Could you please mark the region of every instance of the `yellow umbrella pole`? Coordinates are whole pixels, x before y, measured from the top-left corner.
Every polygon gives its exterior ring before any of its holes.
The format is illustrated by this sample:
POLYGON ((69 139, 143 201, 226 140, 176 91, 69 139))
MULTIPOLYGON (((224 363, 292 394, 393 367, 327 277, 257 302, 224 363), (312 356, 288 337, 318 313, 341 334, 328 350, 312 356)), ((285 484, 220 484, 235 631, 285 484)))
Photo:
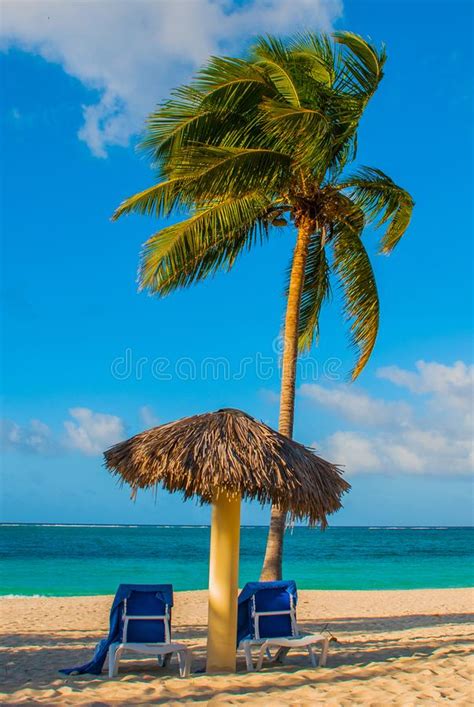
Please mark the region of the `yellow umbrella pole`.
POLYGON ((231 496, 221 493, 214 501, 212 511, 209 582, 207 665, 207 672, 234 672, 236 668, 236 642, 238 577, 239 561, 240 526, 240 512, 241 500, 240 496, 231 496))

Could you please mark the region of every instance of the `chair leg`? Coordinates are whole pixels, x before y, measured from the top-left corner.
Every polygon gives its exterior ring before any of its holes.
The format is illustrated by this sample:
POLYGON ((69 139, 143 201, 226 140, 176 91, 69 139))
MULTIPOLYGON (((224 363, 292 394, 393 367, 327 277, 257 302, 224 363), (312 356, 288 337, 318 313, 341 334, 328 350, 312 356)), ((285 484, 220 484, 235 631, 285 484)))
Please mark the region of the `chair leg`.
POLYGON ((185 678, 189 677, 191 670, 192 659, 192 655, 190 651, 186 650, 187 651, 179 651, 177 652, 179 668, 180 677, 185 678))
POLYGON ((311 645, 309 645, 308 644, 307 649, 312 667, 317 667, 318 664, 317 663, 316 656, 315 656, 311 645))
POLYGON ((115 664, 115 646, 111 645, 109 648, 108 653, 108 668, 109 678, 112 678, 114 674, 115 664))
POLYGON ((323 642, 322 650, 321 655, 319 661, 319 666, 322 667, 326 666, 329 644, 329 639, 325 638, 323 642))
POLYGON ((266 652, 268 647, 264 643, 260 648, 257 661, 256 668, 257 671, 261 670, 263 664, 264 656, 266 652))
POLYGON ((250 643, 246 643, 244 646, 244 650, 246 662, 246 667, 248 672, 254 671, 253 670, 253 661, 250 643))
POLYGON ((109 678, 115 677, 118 673, 119 664, 120 660, 123 650, 117 644, 113 644, 109 649, 108 657, 109 661, 109 678))
POLYGON ((188 649, 186 652, 185 659, 185 673, 184 677, 189 677, 190 674, 192 670, 193 656, 194 658, 192 651, 188 649))
POLYGON ((169 666, 173 653, 167 653, 166 654, 162 654, 158 656, 158 663, 160 667, 165 668, 169 666))
POLYGON ((279 647, 273 659, 273 662, 279 662, 277 663, 283 664, 287 655, 289 651, 289 647, 279 647))

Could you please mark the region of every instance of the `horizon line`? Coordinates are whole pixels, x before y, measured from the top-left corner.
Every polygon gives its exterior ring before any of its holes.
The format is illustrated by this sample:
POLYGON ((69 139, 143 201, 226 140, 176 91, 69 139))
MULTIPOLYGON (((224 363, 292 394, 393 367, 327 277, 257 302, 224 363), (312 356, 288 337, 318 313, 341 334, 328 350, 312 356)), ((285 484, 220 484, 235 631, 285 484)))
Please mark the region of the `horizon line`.
MULTIPOLYGON (((17 527, 22 526, 68 527, 125 527, 132 528, 143 527, 166 528, 180 527, 181 528, 210 528, 211 524, 197 523, 127 523, 102 523, 88 522, 90 523, 72 522, 36 521, 0 521, 0 527, 5 526, 17 527)), ((333 528, 361 528, 384 529, 396 528, 417 529, 473 528, 474 524, 468 525, 459 525, 441 524, 437 524, 403 525, 390 524, 386 525, 374 524, 358 525, 349 525, 335 524, 327 527, 326 530, 333 528)), ((268 524, 257 524, 242 524, 240 528, 268 528, 268 524)), ((304 524, 299 524, 292 527, 310 528, 315 530, 322 529, 318 526, 311 526, 304 524)))

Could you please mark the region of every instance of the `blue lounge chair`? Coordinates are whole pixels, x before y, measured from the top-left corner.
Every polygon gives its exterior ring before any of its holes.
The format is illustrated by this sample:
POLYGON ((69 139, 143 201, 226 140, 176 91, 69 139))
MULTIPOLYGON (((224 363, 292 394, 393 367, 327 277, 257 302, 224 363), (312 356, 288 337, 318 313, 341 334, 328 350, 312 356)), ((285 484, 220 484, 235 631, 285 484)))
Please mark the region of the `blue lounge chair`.
POLYGON ((246 584, 239 597, 238 618, 238 633, 237 638, 238 648, 244 650, 248 672, 254 670, 252 648, 259 647, 255 669, 261 670, 265 654, 273 662, 283 662, 286 655, 292 648, 306 648, 312 667, 326 665, 330 636, 322 634, 302 634, 298 628, 296 616, 297 594, 295 581, 279 581, 277 582, 256 582, 246 584), (322 644, 322 651, 318 663, 312 647, 317 644, 322 644), (272 657, 271 650, 275 648, 277 653, 272 657))
POLYGON ((109 662, 109 678, 117 675, 120 659, 128 652, 157 656, 159 666, 165 666, 176 653, 181 677, 188 677, 191 669, 192 654, 185 644, 171 641, 171 608, 173 604, 173 590, 171 585, 155 585, 121 584, 118 589, 110 613, 109 636, 98 643, 93 660, 83 666, 61 670, 67 674, 78 674, 85 673, 100 674, 107 657, 109 662))

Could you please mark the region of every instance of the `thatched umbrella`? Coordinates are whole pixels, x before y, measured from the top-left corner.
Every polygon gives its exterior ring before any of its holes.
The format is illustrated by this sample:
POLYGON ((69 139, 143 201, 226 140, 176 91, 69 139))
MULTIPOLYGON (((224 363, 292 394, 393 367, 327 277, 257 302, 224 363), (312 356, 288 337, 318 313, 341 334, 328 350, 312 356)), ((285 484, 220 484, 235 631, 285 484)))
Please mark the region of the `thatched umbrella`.
POLYGON ((340 496, 350 488, 337 467, 314 454, 312 450, 288 438, 236 408, 223 410, 186 418, 150 429, 112 447, 104 455, 107 468, 131 486, 133 495, 139 489, 161 486, 171 492, 181 491, 185 499, 193 497, 213 505, 212 517, 209 586, 209 617, 207 667, 209 671, 235 670, 235 642, 237 610, 238 569, 241 499, 257 499, 261 504, 273 503, 288 511, 293 520, 308 519, 311 524, 327 525, 326 516, 341 508, 340 496))

